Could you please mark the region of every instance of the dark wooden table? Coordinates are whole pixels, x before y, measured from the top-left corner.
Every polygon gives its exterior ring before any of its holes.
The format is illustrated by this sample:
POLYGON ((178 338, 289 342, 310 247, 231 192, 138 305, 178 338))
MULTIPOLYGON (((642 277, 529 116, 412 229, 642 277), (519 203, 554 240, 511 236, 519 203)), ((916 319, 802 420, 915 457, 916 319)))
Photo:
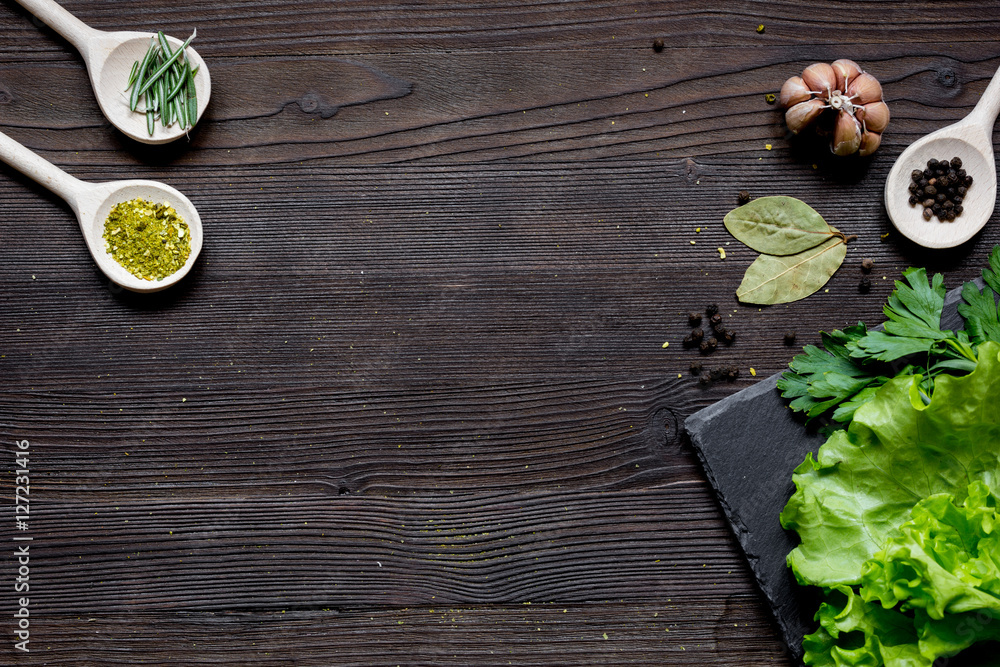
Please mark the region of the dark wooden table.
POLYGON ((206 249, 180 286, 152 296, 123 292, 96 271, 67 204, 11 169, 0 166, 0 429, 3 497, 14 502, 16 440, 30 442, 29 530, 16 531, 11 504, 0 522, 0 663, 69 665, 154 664, 451 665, 792 664, 680 426, 688 414, 785 367, 794 352, 781 337, 795 329, 800 344, 818 341, 817 330, 881 320, 881 306, 902 268, 920 264, 945 273, 949 288, 975 276, 999 234, 996 226, 950 252, 924 252, 894 234, 880 201, 887 168, 911 140, 967 114, 1000 63, 1000 2, 754 2, 234 2, 66 0, 63 5, 93 27, 190 33, 212 70, 213 94, 207 115, 189 140, 156 149, 128 141, 100 115, 81 59, 71 46, 11 1, 0 5, 0 129, 82 180, 152 177, 186 192, 205 221, 206 249), (759 309, 738 304, 733 293, 754 254, 728 236, 721 222, 741 191, 801 197, 856 240, 828 288, 796 304, 759 309), (779 111, 764 98, 811 61, 853 57, 881 80, 894 117, 880 149, 871 161, 839 163, 788 141, 779 111), (739 338, 708 359, 708 365, 737 364, 741 379, 701 389, 687 370, 697 354, 682 348, 687 313, 717 302, 739 338), (15 649, 17 555, 30 544, 30 654, 15 649), (872 293, 858 294, 861 257, 876 261, 872 293))

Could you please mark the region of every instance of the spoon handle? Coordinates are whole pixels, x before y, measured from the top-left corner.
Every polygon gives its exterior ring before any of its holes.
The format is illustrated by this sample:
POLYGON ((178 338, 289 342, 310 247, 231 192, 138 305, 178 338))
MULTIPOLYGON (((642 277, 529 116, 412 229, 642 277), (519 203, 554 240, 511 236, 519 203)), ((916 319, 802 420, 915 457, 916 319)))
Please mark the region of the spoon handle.
POLYGON ((72 176, 0 131, 0 159, 61 197, 76 211, 78 207, 78 198, 80 194, 87 190, 90 185, 72 176))
POLYGON ((1000 69, 998 69, 976 106, 967 118, 970 123, 979 125, 986 130, 987 137, 992 136, 992 129, 1000 110, 1000 69))
POLYGON ((18 0, 16 1, 66 39, 86 57, 89 40, 93 39, 102 32, 88 26, 58 4, 52 0, 18 0))

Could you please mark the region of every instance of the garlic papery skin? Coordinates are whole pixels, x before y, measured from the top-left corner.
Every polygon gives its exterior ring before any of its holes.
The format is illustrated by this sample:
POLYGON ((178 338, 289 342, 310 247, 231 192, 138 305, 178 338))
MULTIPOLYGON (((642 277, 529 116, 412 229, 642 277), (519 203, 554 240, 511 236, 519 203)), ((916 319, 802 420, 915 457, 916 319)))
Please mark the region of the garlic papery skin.
POLYGON ((812 95, 809 89, 805 84, 801 77, 796 76, 790 78, 783 84, 779 94, 779 102, 783 108, 788 109, 796 104, 810 99, 812 95))
POLYGON ((862 157, 870 155, 879 147, 881 140, 881 134, 875 132, 867 131, 862 134, 861 142, 858 153, 862 157))
POLYGON ((870 132, 880 133, 884 131, 888 124, 890 117, 888 106, 882 101, 877 101, 857 108, 856 113, 858 120, 862 121, 866 130, 870 132))
POLYGON ((823 97, 827 97, 837 88, 836 83, 836 75, 832 66, 826 63, 813 63, 804 69, 802 73, 802 79, 809 90, 823 97))
POLYGON ((883 100, 882 99, 882 89, 880 84, 875 77, 867 73, 861 73, 850 83, 846 91, 848 96, 854 104, 865 105, 883 100))
POLYGON ((785 118, 786 124, 788 128, 793 134, 797 134, 814 122, 826 107, 826 104, 820 99, 814 98, 794 105, 786 111, 785 118))
POLYGON ((792 76, 785 81, 780 92, 781 105, 785 110, 785 121, 790 132, 795 135, 810 127, 829 143, 831 151, 838 156, 869 155, 879 147, 882 133, 886 130, 890 119, 889 108, 882 98, 882 88, 875 77, 863 71, 856 61, 848 59, 838 59, 831 64, 813 63, 807 66, 799 76, 792 76))
POLYGON ((851 81, 863 71, 857 63, 849 59, 838 59, 831 64, 836 76, 836 88, 842 91, 846 91, 851 81))
POLYGON ((850 155, 858 151, 861 143, 862 135, 861 126, 852 114, 846 111, 839 111, 837 117, 831 149, 833 153, 839 156, 843 156, 850 155))

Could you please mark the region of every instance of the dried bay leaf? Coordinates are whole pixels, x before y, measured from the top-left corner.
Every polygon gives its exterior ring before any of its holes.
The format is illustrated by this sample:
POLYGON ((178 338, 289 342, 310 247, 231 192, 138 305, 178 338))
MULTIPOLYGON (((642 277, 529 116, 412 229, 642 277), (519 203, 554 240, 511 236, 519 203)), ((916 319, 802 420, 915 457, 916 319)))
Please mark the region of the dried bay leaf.
POLYGON ((728 213, 723 220, 727 230, 736 238, 753 249, 769 255, 792 255, 814 247, 829 240, 834 232, 818 212, 801 200, 785 196, 761 197, 728 213))
POLYGON ((824 286, 841 265, 846 256, 846 240, 835 229, 831 228, 835 235, 822 244, 793 255, 777 256, 762 253, 749 267, 737 292, 737 297, 741 302, 762 305, 767 305, 792 302, 809 296, 824 286))

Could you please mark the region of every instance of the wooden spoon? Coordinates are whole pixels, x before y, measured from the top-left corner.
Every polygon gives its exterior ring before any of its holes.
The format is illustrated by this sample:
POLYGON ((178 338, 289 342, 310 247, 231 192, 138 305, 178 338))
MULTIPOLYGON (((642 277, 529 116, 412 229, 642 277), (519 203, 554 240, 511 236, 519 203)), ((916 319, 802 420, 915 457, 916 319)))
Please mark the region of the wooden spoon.
POLYGON ((884 198, 888 214, 893 223, 902 234, 922 246, 930 248, 945 248, 957 246, 967 241, 983 228, 993 214, 996 200, 997 176, 993 153, 992 130, 1000 108, 1000 70, 998 70, 973 111, 961 121, 938 130, 914 142, 898 157, 887 178, 884 198), (912 207, 908 202, 910 194, 908 188, 913 170, 926 168, 927 161, 932 158, 949 160, 956 156, 961 158, 963 169, 973 177, 973 182, 962 202, 963 212, 954 222, 940 222, 933 216, 929 222, 922 218, 923 207, 919 203, 912 207))
MULTIPOLYGON (((85 61, 99 106, 108 120, 131 139, 148 144, 160 144, 169 142, 187 134, 176 121, 165 129, 158 121, 152 135, 148 132, 145 114, 129 109, 128 94, 125 90, 133 63, 142 60, 150 45, 150 41, 154 34, 138 32, 107 32, 90 28, 52 0, 16 0, 22 5, 76 47, 85 61)), ((203 60, 193 48, 188 47, 185 54, 192 68, 199 68, 195 81, 197 100, 197 118, 192 126, 200 119, 208 104, 211 91, 211 84, 208 69, 203 60)), ((168 41, 175 50, 184 42, 168 36, 168 41)))
POLYGON ((70 205, 77 217, 88 248, 101 271, 113 282, 127 289, 138 292, 152 292, 164 289, 176 283, 187 274, 201 251, 203 240, 203 229, 197 210, 185 196, 175 189, 159 182, 144 180, 128 180, 99 183, 88 183, 75 178, 4 134, 0 132, 0 159, 60 196, 70 205), (143 280, 131 274, 108 254, 103 236, 105 220, 114 204, 139 198, 156 203, 167 201, 188 225, 190 237, 190 254, 184 266, 175 273, 160 280, 143 280))

